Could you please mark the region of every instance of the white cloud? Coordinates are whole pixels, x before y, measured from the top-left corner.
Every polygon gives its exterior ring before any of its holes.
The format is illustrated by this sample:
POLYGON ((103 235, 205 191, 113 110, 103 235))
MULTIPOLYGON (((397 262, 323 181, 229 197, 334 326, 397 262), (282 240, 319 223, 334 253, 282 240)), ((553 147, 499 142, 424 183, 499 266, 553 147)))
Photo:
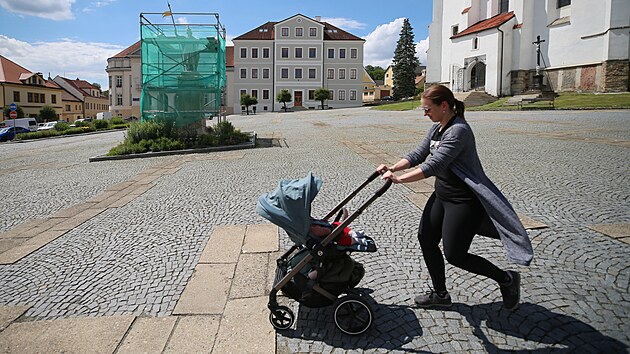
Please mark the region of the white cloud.
POLYGON ((118 1, 116 0, 103 0, 101 1, 94 1, 87 7, 82 10, 83 12, 87 13, 91 13, 100 8, 102 8, 108 6, 112 3, 118 1))
POLYGON ((396 46, 396 44, 399 38, 404 18, 399 18, 387 24, 380 25, 365 37, 366 42, 364 46, 364 64, 367 65, 379 66, 386 69, 391 63, 396 46))
POLYGON ((19 14, 34 16, 54 20, 66 20, 74 18, 71 8, 75 0, 6 0, 0 0, 0 6, 8 11, 19 14))
MULTIPOLYGON (((389 23, 380 25, 365 37, 366 42, 364 46, 364 64, 367 65, 379 66, 386 69, 391 64, 403 24, 404 18, 399 18, 389 23)), ((419 58, 421 65, 426 65, 426 53, 429 43, 427 38, 416 43, 416 56, 419 58)))
POLYGON ((107 58, 111 57, 121 51, 125 47, 104 43, 93 43, 81 42, 69 39, 63 39, 53 42, 37 42, 32 44, 15 39, 0 35, 0 54, 29 70, 33 72, 41 72, 46 79, 50 73, 53 78, 58 75, 73 79, 78 78, 91 82, 99 82, 104 90, 108 88, 108 78, 105 69, 107 65, 107 58))
POLYGON ((187 18, 185 17, 177 17, 176 22, 176 23, 181 24, 188 24, 189 22, 187 18))
POLYGON ((335 26, 345 30, 362 29, 366 27, 366 24, 357 21, 352 19, 342 18, 322 18, 321 21, 323 22, 327 22, 335 26))

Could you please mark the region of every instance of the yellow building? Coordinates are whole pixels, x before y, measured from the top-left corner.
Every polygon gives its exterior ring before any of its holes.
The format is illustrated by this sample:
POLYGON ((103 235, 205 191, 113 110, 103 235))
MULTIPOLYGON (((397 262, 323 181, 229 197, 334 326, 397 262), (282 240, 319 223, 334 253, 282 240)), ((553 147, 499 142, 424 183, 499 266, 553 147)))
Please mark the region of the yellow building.
MULTIPOLYGON (((0 104, 4 107, 14 103, 22 108, 26 117, 30 117, 37 118, 41 109, 45 106, 51 106, 56 112, 59 120, 63 111, 62 102, 62 98, 63 90, 51 80, 46 80, 41 73, 34 73, 10 60, 0 54, 0 104)), ((0 121, 5 119, 4 114, 1 114, 0 121)))
POLYGON ((64 90, 62 94, 63 111, 62 115, 62 119, 68 122, 73 122, 79 119, 84 118, 83 111, 83 102, 78 98, 74 96, 68 92, 64 90))
MULTIPOLYGON (((109 111, 109 103, 108 98, 104 96, 100 88, 78 78, 74 80, 59 76, 54 77, 55 83, 76 98, 77 98, 82 102, 81 109, 81 114, 80 118, 77 114, 71 114, 73 117, 78 117, 68 121, 74 121, 75 119, 84 118, 96 119, 97 113, 109 111)), ((65 112, 68 107, 64 107, 64 112, 65 112)))

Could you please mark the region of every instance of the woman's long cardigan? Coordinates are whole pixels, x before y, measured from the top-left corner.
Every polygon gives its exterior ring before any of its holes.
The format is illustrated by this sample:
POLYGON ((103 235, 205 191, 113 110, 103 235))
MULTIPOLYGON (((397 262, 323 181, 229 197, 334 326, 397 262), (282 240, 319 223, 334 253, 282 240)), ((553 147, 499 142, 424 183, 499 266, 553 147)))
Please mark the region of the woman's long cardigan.
POLYGON ((463 118, 456 117, 452 125, 444 131, 439 146, 429 158, 431 138, 440 125, 436 123, 430 130, 417 148, 405 157, 412 167, 419 165, 425 177, 431 177, 448 168, 468 185, 478 198, 488 214, 499 234, 508 260, 521 265, 529 265, 533 258, 533 251, 531 243, 525 230, 516 213, 506 198, 486 175, 481 164, 476 148, 475 139, 471 128, 463 118))

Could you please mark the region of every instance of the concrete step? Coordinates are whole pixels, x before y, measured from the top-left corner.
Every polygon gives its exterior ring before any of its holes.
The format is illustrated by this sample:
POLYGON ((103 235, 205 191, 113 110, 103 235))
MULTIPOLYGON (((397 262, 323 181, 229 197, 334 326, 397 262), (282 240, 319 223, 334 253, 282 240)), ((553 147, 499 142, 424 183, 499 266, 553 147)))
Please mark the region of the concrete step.
POLYGON ((466 107, 470 107, 484 105, 496 101, 498 98, 481 91, 470 91, 468 92, 455 92, 454 94, 455 98, 465 103, 466 107))

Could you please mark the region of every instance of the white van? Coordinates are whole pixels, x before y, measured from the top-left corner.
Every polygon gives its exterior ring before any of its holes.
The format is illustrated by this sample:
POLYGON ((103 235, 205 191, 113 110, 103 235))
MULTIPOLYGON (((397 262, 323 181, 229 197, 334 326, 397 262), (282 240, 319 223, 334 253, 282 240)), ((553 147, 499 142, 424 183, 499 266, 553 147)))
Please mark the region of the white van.
POLYGON ((0 127, 8 127, 19 126, 28 129, 33 132, 38 130, 38 124, 35 118, 19 118, 15 119, 8 119, 1 122, 0 123, 0 127))

